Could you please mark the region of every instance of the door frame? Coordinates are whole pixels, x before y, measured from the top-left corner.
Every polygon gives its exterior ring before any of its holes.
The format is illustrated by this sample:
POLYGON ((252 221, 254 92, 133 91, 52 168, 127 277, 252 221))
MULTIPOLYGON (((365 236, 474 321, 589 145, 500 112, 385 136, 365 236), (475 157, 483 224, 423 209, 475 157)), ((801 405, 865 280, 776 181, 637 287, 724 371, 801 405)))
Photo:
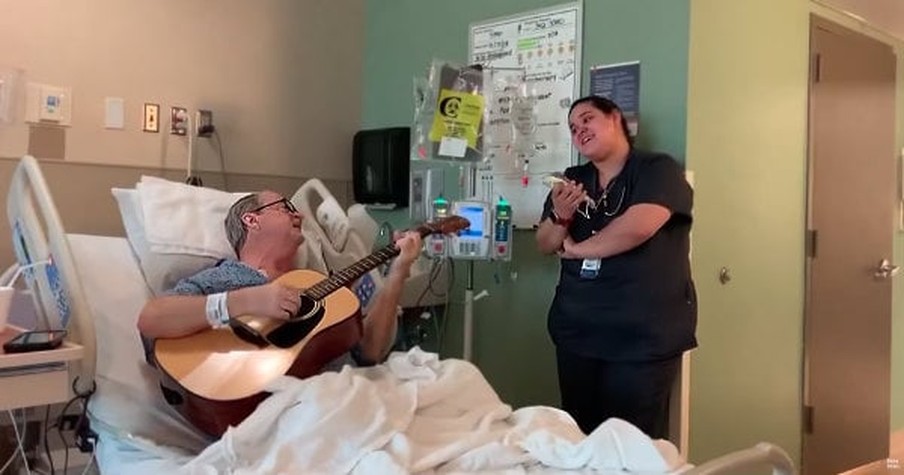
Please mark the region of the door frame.
MULTIPOLYGON (((900 60, 895 53, 895 45, 853 29, 818 14, 811 12, 808 30, 810 45, 808 49, 808 70, 807 141, 805 231, 805 252, 804 279, 802 367, 801 396, 802 421, 801 428, 801 469, 806 469, 806 440, 809 426, 812 421, 812 413, 807 414, 810 401, 810 372, 809 368, 810 348, 808 344, 813 307, 813 261, 812 248, 816 245, 811 232, 814 225, 814 197, 815 135, 813 119, 816 108, 814 102, 814 86, 818 65, 814 40, 815 30, 819 28, 836 32, 840 34, 856 36, 887 46, 894 56, 896 63, 900 60)), ((900 199, 901 187, 901 164, 894 152, 889 159, 895 161, 894 195, 900 199)), ((893 140, 893 152, 897 146, 896 128, 898 115, 897 106, 898 82, 899 78, 895 77, 895 96, 892 100, 895 111, 895 119, 891 124, 893 140)), ((892 291, 889 295, 889 324, 893 319, 893 295, 894 285, 892 281, 892 291)), ((892 235, 892 240, 889 258, 894 258, 894 240, 895 226, 890 226, 889 231, 892 235)), ((890 404, 887 419, 890 437, 890 404)), ((884 453, 888 453, 888 437, 884 453)), ((899 66, 895 64, 895 76, 899 66)), ((897 215, 899 209, 894 209, 893 213, 897 215)))

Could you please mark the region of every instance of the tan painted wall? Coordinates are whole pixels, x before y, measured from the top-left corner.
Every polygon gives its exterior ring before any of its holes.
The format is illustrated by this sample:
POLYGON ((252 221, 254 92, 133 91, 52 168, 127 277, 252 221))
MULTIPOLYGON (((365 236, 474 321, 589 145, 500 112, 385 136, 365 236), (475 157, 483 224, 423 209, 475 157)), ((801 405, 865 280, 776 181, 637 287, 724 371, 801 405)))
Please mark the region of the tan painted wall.
MULTIPOLYGON (((22 68, 27 80, 73 88, 73 125, 66 130, 66 161, 184 169, 186 161, 187 139, 141 132, 140 119, 143 102, 160 103, 163 117, 172 105, 212 109, 224 149, 229 172, 351 179, 351 138, 360 125, 364 16, 364 0, 219 0, 215 2, 196 0, 123 1, 117 0, 0 0, 0 66, 22 68), (103 129, 103 98, 118 97, 125 99, 126 130, 103 129)), ((28 149, 29 129, 24 123, 24 107, 20 100, 16 126, 0 128, 0 157, 20 157, 28 149)), ((219 159, 212 144, 206 138, 198 142, 195 161, 203 169, 219 170, 219 159)))

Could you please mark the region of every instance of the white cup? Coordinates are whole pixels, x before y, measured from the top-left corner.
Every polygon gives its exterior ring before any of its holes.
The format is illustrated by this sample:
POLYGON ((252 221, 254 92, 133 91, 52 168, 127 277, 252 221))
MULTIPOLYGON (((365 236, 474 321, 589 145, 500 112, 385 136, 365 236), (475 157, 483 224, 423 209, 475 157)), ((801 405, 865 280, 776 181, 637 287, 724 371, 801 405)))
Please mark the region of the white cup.
POLYGON ((0 333, 4 330, 7 324, 12 300, 14 293, 14 288, 10 286, 2 286, 0 289, 0 333))

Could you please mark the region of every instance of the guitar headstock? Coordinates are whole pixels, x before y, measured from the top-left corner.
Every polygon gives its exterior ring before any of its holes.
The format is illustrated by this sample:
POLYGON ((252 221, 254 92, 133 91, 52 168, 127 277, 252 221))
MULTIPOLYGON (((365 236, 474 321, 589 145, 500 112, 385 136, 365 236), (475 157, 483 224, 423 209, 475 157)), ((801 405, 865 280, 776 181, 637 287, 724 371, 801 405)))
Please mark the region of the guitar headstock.
POLYGON ((448 217, 447 217, 424 224, 416 229, 423 237, 432 234, 451 234, 467 228, 470 226, 470 222, 461 216, 453 215, 448 217))

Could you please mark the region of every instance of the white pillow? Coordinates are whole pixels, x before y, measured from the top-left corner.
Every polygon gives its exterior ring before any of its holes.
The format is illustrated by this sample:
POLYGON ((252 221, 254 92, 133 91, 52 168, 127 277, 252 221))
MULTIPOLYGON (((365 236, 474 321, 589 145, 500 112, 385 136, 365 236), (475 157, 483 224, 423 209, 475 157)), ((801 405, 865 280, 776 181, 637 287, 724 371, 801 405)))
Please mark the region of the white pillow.
POLYGON ((303 227, 302 232, 305 237, 304 242, 300 245, 296 254, 295 266, 299 269, 313 270, 325 276, 329 274, 329 269, 324 258, 323 253, 322 245, 319 239, 303 227))
POLYGON ((138 260, 148 286, 156 296, 170 289, 179 281, 215 264, 220 259, 215 257, 188 254, 160 253, 152 252, 145 233, 142 209, 137 189, 130 189, 112 188, 112 193, 117 201, 129 243, 138 260))
POLYGON ((349 226, 350 226, 348 217, 345 212, 333 196, 327 196, 317 208, 316 213, 316 221, 324 230, 326 235, 334 249, 341 251, 345 248, 348 237, 349 226))
POLYGON ((359 203, 355 203, 350 206, 347 211, 349 227, 350 231, 355 232, 361 239, 366 249, 372 249, 379 231, 380 226, 367 211, 365 206, 359 203))
MULTIPOLYGON (((138 260, 148 286, 155 296, 172 289, 179 280, 189 277, 202 270, 213 266, 222 258, 235 258, 232 254, 212 258, 206 253, 195 253, 188 251, 176 254, 170 249, 163 253, 153 251, 146 234, 142 206, 138 190, 132 189, 112 188, 112 193, 117 201, 129 243, 138 260)), ((303 233, 307 239, 299 248, 296 258, 296 267, 314 270, 324 274, 328 272, 319 240, 312 237, 312 231, 303 226, 303 233)), ((225 229, 220 224, 214 224, 221 233, 225 236, 225 229)), ((225 218, 225 212, 222 217, 216 219, 216 223, 222 223, 225 218)))
POLYGON ((234 252, 227 239, 223 224, 228 211, 235 202, 250 193, 232 193, 210 188, 198 187, 150 176, 142 176, 141 180, 136 186, 142 211, 145 235, 152 251, 158 253, 202 255, 217 258, 235 257, 234 252))

